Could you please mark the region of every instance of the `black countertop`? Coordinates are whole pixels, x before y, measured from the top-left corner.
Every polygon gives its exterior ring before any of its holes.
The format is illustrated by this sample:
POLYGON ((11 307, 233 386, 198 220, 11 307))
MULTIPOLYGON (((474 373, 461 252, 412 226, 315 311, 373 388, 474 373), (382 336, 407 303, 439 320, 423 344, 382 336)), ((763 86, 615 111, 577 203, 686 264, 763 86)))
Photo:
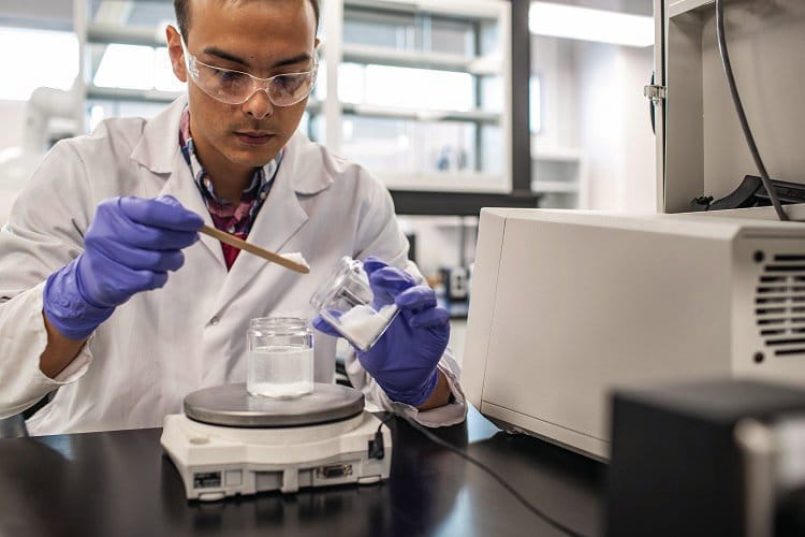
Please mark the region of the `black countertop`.
MULTIPOLYGON (((380 485, 307 490, 288 496, 273 492, 212 503, 187 502, 178 473, 160 447, 160 429, 151 429, 0 440, 0 537, 53 536, 183 536, 187 535, 356 536, 454 536, 563 535, 525 508, 487 474, 446 449, 435 445, 402 421, 391 420, 394 447, 390 480, 380 485)), ((466 424, 437 430, 439 437, 467 448, 469 454, 491 467, 537 507, 582 535, 600 535, 603 527, 604 465, 533 438, 501 432, 472 408, 466 424)))

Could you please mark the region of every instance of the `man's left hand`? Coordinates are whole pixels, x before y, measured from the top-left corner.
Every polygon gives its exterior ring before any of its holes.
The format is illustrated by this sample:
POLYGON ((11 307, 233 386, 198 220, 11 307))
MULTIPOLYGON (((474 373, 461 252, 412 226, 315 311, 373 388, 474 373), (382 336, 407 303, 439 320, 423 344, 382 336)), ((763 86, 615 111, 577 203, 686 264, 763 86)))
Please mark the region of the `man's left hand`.
MULTIPOLYGON (((437 306, 435 293, 429 287, 417 284, 411 275, 374 258, 368 258, 364 265, 376 299, 373 305, 376 309, 392 303, 396 304, 400 312, 377 343, 365 352, 357 351, 357 356, 364 368, 379 384, 391 400, 415 406, 422 405, 430 397, 437 385, 439 375, 437 365, 447 346, 450 334, 449 315, 445 309, 437 306)), ((327 322, 317 316, 313 326, 327 333, 337 335, 327 322)))

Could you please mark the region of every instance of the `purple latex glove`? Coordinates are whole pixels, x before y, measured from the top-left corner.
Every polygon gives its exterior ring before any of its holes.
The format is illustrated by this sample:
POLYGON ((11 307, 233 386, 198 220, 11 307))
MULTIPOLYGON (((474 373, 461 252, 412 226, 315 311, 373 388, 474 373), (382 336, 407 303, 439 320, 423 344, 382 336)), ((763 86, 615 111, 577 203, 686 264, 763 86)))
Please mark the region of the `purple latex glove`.
MULTIPOLYGON (((448 312, 437 305, 434 291, 427 286, 417 285, 412 276, 375 258, 369 257, 364 264, 375 297, 373 306, 377 309, 385 305, 395 303, 401 311, 376 344, 366 351, 357 350, 357 356, 363 367, 379 384, 391 400, 415 406, 421 405, 430 397, 438 382, 437 365, 448 344, 450 332, 448 312)), ((313 324, 317 329, 334 336, 340 335, 327 321, 317 316, 313 324)))
POLYGON ((198 241, 197 231, 204 223, 200 216, 186 209, 172 196, 162 196, 153 200, 131 197, 113 198, 100 203, 84 238, 85 251, 70 263, 50 276, 45 284, 43 309, 48 320, 65 337, 77 340, 86 338, 111 315, 115 307, 125 302, 135 293, 162 287, 167 281, 169 271, 176 271, 185 263, 182 249, 198 241))

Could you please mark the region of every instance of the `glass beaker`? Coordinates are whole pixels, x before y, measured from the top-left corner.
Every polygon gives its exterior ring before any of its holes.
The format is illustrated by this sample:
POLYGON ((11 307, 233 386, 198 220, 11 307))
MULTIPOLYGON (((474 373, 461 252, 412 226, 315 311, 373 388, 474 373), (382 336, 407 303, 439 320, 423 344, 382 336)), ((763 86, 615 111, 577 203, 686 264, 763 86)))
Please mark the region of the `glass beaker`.
POLYGON ((320 316, 330 323, 341 336, 345 338, 354 346, 364 352, 377 342, 397 315, 398 311, 397 305, 391 304, 376 308, 374 302, 374 295, 362 262, 348 257, 343 257, 338 263, 330 277, 326 279, 309 301, 320 316))
POLYGON ((253 395, 281 398, 292 398, 301 396, 312 392, 314 387, 314 360, 313 335, 307 320, 302 318, 284 317, 252 318, 248 332, 247 391, 253 395))

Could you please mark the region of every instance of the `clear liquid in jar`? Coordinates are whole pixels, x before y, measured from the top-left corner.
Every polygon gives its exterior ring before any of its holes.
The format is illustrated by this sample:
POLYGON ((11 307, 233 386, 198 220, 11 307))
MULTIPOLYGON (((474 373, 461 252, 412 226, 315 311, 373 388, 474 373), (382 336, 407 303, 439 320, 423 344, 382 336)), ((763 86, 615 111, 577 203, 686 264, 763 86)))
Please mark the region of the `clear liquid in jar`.
POLYGON ((251 350, 248 357, 249 365, 247 384, 247 389, 250 394, 255 395, 279 398, 292 398, 301 396, 312 392, 314 387, 313 379, 314 353, 313 348, 294 346, 274 346, 270 347, 262 347, 251 350))

